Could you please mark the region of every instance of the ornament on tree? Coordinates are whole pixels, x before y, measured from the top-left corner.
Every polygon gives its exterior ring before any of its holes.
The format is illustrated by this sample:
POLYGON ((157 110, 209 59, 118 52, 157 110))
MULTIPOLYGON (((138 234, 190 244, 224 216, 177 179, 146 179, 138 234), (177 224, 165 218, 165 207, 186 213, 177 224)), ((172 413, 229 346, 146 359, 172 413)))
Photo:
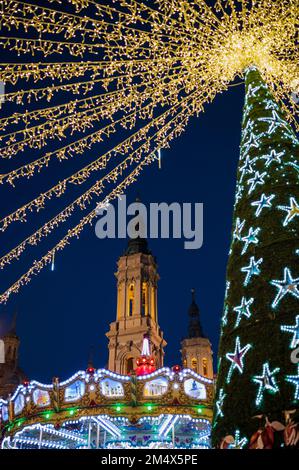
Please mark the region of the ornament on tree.
POLYGON ((273 302, 272 303, 272 307, 275 308, 286 295, 289 294, 299 299, 299 291, 298 287, 299 283, 299 278, 295 279, 292 278, 292 275, 289 268, 284 268, 284 279, 280 281, 278 280, 273 280, 269 283, 274 286, 278 289, 278 292, 273 302))
POLYGON ((255 261, 255 258, 251 256, 249 265, 242 268, 241 269, 242 272, 246 272, 247 273, 244 281, 244 285, 247 286, 249 283, 253 275, 259 275, 261 271, 260 270, 259 265, 263 262, 263 258, 258 259, 260 260, 255 261))
POLYGON ((272 207, 272 203, 271 202, 275 195, 266 196, 265 194, 262 194, 260 199, 259 201, 255 201, 250 204, 253 206, 257 206, 256 213, 255 211, 255 216, 258 217, 261 213, 263 208, 269 207, 268 208, 272 207))
POLYGON ((257 244, 259 240, 258 240, 257 236, 260 231, 260 228, 252 229, 254 228, 250 227, 247 236, 243 237, 242 240, 244 242, 244 246, 241 253, 242 255, 245 254, 250 244, 257 244))
POLYGON ((216 408, 215 419, 219 418, 217 417, 224 417, 222 409, 224 400, 226 396, 223 389, 220 389, 218 399, 216 402, 216 408))
POLYGON ((293 336, 290 344, 290 348, 293 349, 299 344, 299 315, 297 315, 295 319, 295 324, 293 325, 281 325, 281 331, 292 333, 293 336))
POLYGON ((270 371, 269 363, 268 362, 263 364, 263 368, 262 375, 260 376, 255 376, 253 377, 253 381, 259 385, 259 387, 256 398, 256 404, 258 407, 261 403, 263 399, 264 391, 268 391, 272 393, 275 393, 279 391, 276 381, 274 376, 281 370, 278 368, 276 368, 272 371, 270 371))
POLYGON ((295 216, 299 216, 299 206, 297 202, 294 197, 290 197, 290 201, 289 206, 278 206, 278 209, 282 210, 287 212, 287 214, 284 221, 283 220, 283 225, 284 227, 288 225, 294 218, 295 216))
POLYGON ((246 345, 242 348, 241 349, 240 342, 240 338, 238 337, 237 336, 235 345, 235 349, 233 353, 228 353, 227 352, 226 357, 231 363, 228 373, 226 382, 229 383, 234 370, 237 369, 241 375, 242 373, 243 375, 244 363, 244 357, 251 347, 250 343, 246 345))
POLYGON ((235 327, 238 327, 240 322, 242 318, 242 316, 245 316, 247 319, 250 318, 251 314, 249 307, 254 301, 253 297, 248 300, 247 301, 245 297, 242 297, 241 304, 233 309, 238 314, 237 317, 235 324, 235 327))

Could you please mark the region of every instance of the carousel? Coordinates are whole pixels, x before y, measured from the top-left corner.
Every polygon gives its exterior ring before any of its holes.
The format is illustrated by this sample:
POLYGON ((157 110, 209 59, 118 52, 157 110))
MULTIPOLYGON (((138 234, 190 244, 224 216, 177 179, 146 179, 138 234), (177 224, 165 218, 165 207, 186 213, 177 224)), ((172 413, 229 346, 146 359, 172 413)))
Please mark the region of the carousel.
POLYGON ((53 448, 57 449, 104 448, 209 448, 211 427, 214 385, 212 380, 205 378, 189 369, 182 369, 178 366, 155 370, 153 357, 143 352, 147 350, 145 338, 145 346, 134 373, 125 376, 103 369, 88 367, 86 371, 79 371, 66 381, 60 382, 58 378, 54 378, 52 384, 43 384, 33 380, 20 385, 8 400, 0 400, 1 449, 40 449, 53 448))

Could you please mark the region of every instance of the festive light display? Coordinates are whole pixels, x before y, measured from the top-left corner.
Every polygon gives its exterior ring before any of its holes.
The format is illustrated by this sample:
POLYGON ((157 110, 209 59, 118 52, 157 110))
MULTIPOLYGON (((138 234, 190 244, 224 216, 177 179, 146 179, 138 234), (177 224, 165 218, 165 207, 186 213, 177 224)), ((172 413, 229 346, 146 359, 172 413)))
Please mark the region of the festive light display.
POLYGON ((259 275, 261 271, 260 270, 259 265, 263 262, 263 258, 258 259, 260 260, 255 261, 255 258, 251 256, 249 265, 241 268, 241 271, 247 273, 244 281, 244 285, 247 286, 251 280, 251 277, 254 275, 259 275))
POLYGON ((257 218, 261 213, 263 208, 270 207, 272 207, 272 203, 271 202, 275 195, 266 196, 265 194, 262 194, 260 199, 259 201, 255 201, 250 204, 253 206, 257 206, 257 207, 255 214, 257 218))
POLYGON ((235 347, 235 351, 232 353, 228 353, 227 352, 226 357, 231 363, 228 373, 226 382, 229 383, 233 372, 236 368, 241 374, 243 374, 244 362, 244 357, 251 347, 250 343, 246 345, 242 348, 241 349, 240 343, 240 339, 238 336, 236 339, 235 347))
POLYGON ((235 327, 238 327, 240 322, 242 318, 242 316, 244 316, 248 319, 251 315, 250 309, 249 308, 250 306, 254 301, 253 297, 248 300, 247 301, 245 297, 242 297, 241 304, 241 305, 234 308, 234 311, 238 313, 235 325, 235 327))
POLYGON ((224 389, 220 389, 219 394, 218 400, 216 402, 216 414, 215 419, 216 421, 218 417, 224 417, 222 409, 224 400, 226 396, 226 395, 223 390, 224 389))
POLYGON ((274 376, 278 373, 280 369, 276 368, 272 371, 270 371, 269 363, 265 363, 264 365, 263 363, 263 368, 262 375, 260 376, 255 376, 253 377, 253 381, 259 384, 259 388, 257 394, 256 401, 256 405, 258 406, 262 403, 263 395, 265 390, 272 392, 270 393, 275 393, 279 391, 279 389, 275 380, 274 376))
POLYGON ((290 271, 288 268, 284 268, 284 279, 282 280, 272 280, 271 283, 274 286, 278 289, 277 295, 272 303, 273 308, 277 307, 277 306, 285 296, 289 294, 299 299, 299 278, 295 279, 293 279, 290 271))
POLYGON ((296 348, 296 347, 299 343, 299 315, 297 315, 295 319, 295 324, 293 325, 282 325, 281 327, 281 331, 286 331, 284 332, 292 333, 293 335, 290 345, 290 347, 291 349, 296 348))
POLYGON ((283 226, 287 226, 293 219, 295 216, 299 216, 299 206, 296 201, 295 198, 291 197, 290 200, 290 205, 289 207, 285 206, 278 206, 278 208, 287 212, 287 215, 283 223, 283 226))
MULTIPOLYGON (((1 0, 1 29, 0 46, 8 56, 7 63, 0 63, 0 79, 6 86, 4 105, 5 114, 0 120, 0 157, 11 162, 12 166, 0 175, 0 183, 15 185, 23 178, 28 179, 48 168, 54 160, 66 167, 68 160, 96 154, 99 146, 109 144, 111 135, 120 136, 120 142, 101 152, 80 170, 54 183, 50 189, 41 189, 40 194, 30 202, 20 202, 18 209, 1 219, 0 228, 5 231, 13 223, 26 220, 26 214, 46 209, 49 199, 59 198, 68 190, 89 181, 95 172, 97 182, 50 220, 0 259, 2 268, 20 256, 28 247, 39 243, 78 210, 84 210, 93 197, 101 195, 103 205, 121 195, 135 180, 144 166, 158 160, 161 167, 160 150, 169 148, 170 142, 182 133, 190 117, 203 111, 205 104, 209 103, 238 77, 243 78, 245 70, 254 64, 259 70, 265 82, 254 84, 248 91, 246 112, 250 113, 253 99, 269 87, 290 121, 298 128, 295 116, 296 104, 292 98, 297 71, 298 53, 296 46, 296 1, 283 0, 271 2, 271 9, 266 0, 216 1, 213 7, 203 0, 192 2, 185 0, 155 0, 150 4, 141 0, 117 0, 110 5, 103 1, 85 0, 68 0, 67 4, 52 0, 37 4, 11 0, 1 0), (20 154, 24 156, 22 164, 16 163, 20 154), (9 104, 11 112, 6 113, 9 104)), ((86 215, 50 250, 0 296, 0 302, 5 302, 43 268, 75 237, 79 236, 85 225, 92 222, 96 215, 94 211, 86 215)), ((290 126, 279 115, 278 107, 267 98, 270 114, 259 119, 271 135, 282 130, 293 143, 295 138, 290 126)), ((243 135, 245 153, 259 147, 262 134, 253 118, 247 121, 243 135)), ((250 193, 264 183, 264 172, 257 170, 247 185, 250 193)), ((249 175, 253 163, 250 159, 242 177, 249 175)), ((282 159, 281 148, 274 157, 282 159)), ((244 188, 239 186, 240 199, 244 188)))
MULTIPOLYGON (((297 169, 299 152, 299 143, 284 116, 285 108, 276 102, 271 88, 263 79, 257 67, 252 66, 247 69, 245 76, 246 96, 243 113, 240 153, 236 190, 232 238, 227 269, 227 281, 230 287, 225 297, 219 352, 216 394, 212 432, 214 446, 226 447, 233 443, 236 428, 245 436, 247 446, 251 437, 262 432, 255 417, 260 416, 268 417, 269 422, 276 423, 286 417, 280 429, 288 425, 288 410, 292 410, 292 418, 297 424, 299 413, 298 404, 299 392, 296 349, 298 345, 298 322, 299 276, 297 255, 299 234, 296 218, 299 194, 297 169), (218 412, 221 403, 221 420, 218 412), (224 404, 219 401, 225 395, 224 404)), ((282 435, 270 445, 280 447, 282 435)))
POLYGON ((6 400, 0 400, 0 416, 1 448, 24 448, 28 449, 41 448, 75 449, 84 448, 170 448, 210 448, 210 436, 214 382, 188 369, 174 371, 168 368, 162 368, 150 374, 137 377, 133 374, 129 376, 124 376, 102 369, 89 368, 85 371, 80 371, 61 383, 58 378, 54 378, 52 384, 43 384, 34 380, 18 387, 14 394, 6 400), (185 392, 185 385, 191 381, 198 384, 207 391, 204 398, 192 397, 185 392), (163 392, 160 382, 167 383, 167 397, 163 392), (121 402, 117 392, 123 390, 121 402), (51 397, 48 401, 43 400, 45 396, 51 397), (201 418, 197 417, 200 409, 201 418), (150 404, 148 393, 150 389, 150 404))

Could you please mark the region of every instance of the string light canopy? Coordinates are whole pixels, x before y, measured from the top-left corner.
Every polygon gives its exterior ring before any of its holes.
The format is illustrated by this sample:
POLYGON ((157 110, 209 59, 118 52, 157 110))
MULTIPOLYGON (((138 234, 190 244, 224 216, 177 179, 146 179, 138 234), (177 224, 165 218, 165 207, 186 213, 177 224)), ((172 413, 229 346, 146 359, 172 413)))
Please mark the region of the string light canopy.
POLYGON ((298 83, 298 50, 296 46, 296 19, 298 15, 297 0, 230 0, 210 2, 203 0, 117 0, 108 2, 103 0, 52 0, 28 2, 9 0, 1 0, 0 46, 8 58, 6 63, 0 64, 0 81, 5 83, 4 117, 0 118, 0 157, 12 165, 10 171, 0 173, 0 184, 15 186, 23 179, 29 180, 38 174, 49 171, 54 160, 62 165, 64 174, 68 159, 78 160, 82 167, 45 189, 41 188, 39 195, 0 220, 0 230, 5 231, 11 224, 27 221, 28 214, 46 210, 50 199, 60 197, 74 188, 89 183, 89 188, 0 259, 1 268, 19 259, 28 246, 38 244, 72 216, 76 208, 85 212, 79 223, 73 224, 72 228, 5 291, 0 296, 0 303, 4 303, 54 259, 55 254, 60 251, 96 217, 95 203, 88 213, 87 209, 97 197, 98 207, 102 207, 123 193, 136 179, 144 167, 157 159, 161 149, 169 148, 171 141, 183 132, 191 116, 197 115, 220 93, 224 91, 238 78, 242 80, 246 69, 256 67, 290 122, 298 129, 296 90, 298 83), (103 143, 105 151, 95 150, 103 143), (87 164, 88 155, 92 160, 87 164))

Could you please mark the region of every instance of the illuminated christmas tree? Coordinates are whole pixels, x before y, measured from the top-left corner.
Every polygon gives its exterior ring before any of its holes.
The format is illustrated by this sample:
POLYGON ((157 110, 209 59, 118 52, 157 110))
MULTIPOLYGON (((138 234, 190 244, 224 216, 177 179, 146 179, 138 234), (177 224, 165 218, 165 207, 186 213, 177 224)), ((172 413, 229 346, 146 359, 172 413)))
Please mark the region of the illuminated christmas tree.
MULTIPOLYGON (((218 372, 213 431, 214 445, 218 446, 226 436, 234 436, 236 431, 249 440, 266 417, 271 423, 274 419, 285 424, 286 410, 298 410, 299 375, 295 357, 299 341, 298 321, 299 305, 299 268, 298 245, 299 231, 298 140, 256 68, 250 66, 245 73, 246 96, 243 113, 240 160, 238 171, 232 237, 227 270, 227 283, 219 353, 218 372)), ((296 411, 292 416, 296 418, 296 411)))

